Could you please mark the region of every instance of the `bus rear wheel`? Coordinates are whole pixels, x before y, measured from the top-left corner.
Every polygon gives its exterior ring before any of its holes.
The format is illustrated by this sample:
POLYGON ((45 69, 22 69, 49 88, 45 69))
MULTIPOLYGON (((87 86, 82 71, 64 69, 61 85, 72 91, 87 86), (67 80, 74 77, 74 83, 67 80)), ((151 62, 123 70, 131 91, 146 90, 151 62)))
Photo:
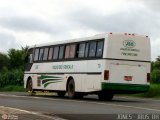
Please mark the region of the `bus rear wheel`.
POLYGON ((67 87, 68 97, 74 99, 72 98, 78 99, 82 99, 83 98, 83 94, 78 92, 75 92, 75 83, 73 79, 71 79, 68 83, 67 87))
POLYGON ((71 79, 68 83, 67 87, 68 97, 71 98, 75 98, 76 95, 75 90, 75 83, 73 79, 71 79))
POLYGON ((104 92, 100 92, 98 95, 99 99, 103 101, 107 100, 105 101, 111 101, 113 98, 114 94, 112 93, 104 92))
POLYGON ((35 94, 34 90, 33 89, 33 84, 31 78, 29 81, 28 79, 27 86, 27 92, 28 92, 30 96, 34 96, 35 94))

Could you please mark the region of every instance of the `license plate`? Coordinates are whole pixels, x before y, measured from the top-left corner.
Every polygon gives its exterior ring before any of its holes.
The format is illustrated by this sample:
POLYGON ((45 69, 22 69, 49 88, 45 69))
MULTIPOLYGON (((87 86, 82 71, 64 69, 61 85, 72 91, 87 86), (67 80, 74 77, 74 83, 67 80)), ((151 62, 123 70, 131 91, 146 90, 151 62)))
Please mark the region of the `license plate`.
POLYGON ((124 80, 128 81, 132 81, 132 76, 124 76, 124 80))

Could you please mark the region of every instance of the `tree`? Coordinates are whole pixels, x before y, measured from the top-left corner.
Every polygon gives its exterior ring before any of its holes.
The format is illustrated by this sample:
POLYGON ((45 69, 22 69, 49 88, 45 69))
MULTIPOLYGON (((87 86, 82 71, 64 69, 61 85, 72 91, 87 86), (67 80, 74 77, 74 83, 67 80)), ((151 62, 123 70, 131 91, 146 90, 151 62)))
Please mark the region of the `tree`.
POLYGON ((156 59, 156 61, 160 61, 160 57, 159 55, 156 59))
POLYGON ((156 61, 151 62, 151 82, 156 83, 160 83, 160 57, 159 55, 157 59, 156 57, 156 61))
POLYGON ((0 87, 3 87, 7 85, 23 85, 23 72, 25 64, 25 59, 27 55, 28 47, 26 46, 27 47, 22 47, 21 50, 11 49, 7 52, 9 53, 7 54, 0 53, 0 87))
POLYGON ((151 74, 151 79, 153 83, 160 83, 160 69, 154 69, 151 74))
POLYGON ((3 68, 8 68, 9 63, 9 59, 7 55, 3 53, 0 53, 0 70, 1 72, 3 68))
POLYGON ((21 50, 11 49, 8 51, 9 61, 9 68, 12 69, 23 69, 25 65, 25 59, 27 55, 27 51, 28 47, 23 48, 23 46, 21 50))

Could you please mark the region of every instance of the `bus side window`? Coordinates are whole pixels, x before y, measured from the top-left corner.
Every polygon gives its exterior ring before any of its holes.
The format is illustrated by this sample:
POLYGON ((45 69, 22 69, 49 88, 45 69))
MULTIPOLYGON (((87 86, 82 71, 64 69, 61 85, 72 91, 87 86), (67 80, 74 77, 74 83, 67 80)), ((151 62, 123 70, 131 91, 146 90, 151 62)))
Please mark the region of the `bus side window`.
POLYGON ((75 56, 76 45, 74 44, 70 44, 72 45, 66 45, 65 54, 65 59, 72 58, 76 57, 75 56))
POLYGON ((48 56, 48 52, 49 48, 46 48, 44 49, 43 60, 46 61, 48 56))
POLYGON ((52 60, 53 54, 53 47, 52 47, 49 49, 48 60, 52 60))
POLYGON ((85 43, 81 43, 80 45, 79 43, 79 50, 77 51, 78 53, 78 58, 83 58, 85 54, 85 43))
POLYGON ((36 50, 35 48, 34 57, 34 61, 38 61, 39 52, 39 48, 37 48, 36 50))
POLYGON ((42 61, 43 59, 43 55, 44 49, 42 47, 40 50, 39 57, 39 61, 42 61))
POLYGON ((70 51, 69 58, 74 58, 75 56, 76 45, 74 44, 70 46, 70 51))
POLYGON ((69 58, 70 46, 71 45, 66 45, 65 54, 65 59, 68 59, 69 58))
POLYGON ((85 57, 88 57, 89 43, 86 43, 85 52, 85 57))
POLYGON ((95 57, 96 49, 96 41, 92 41, 91 43, 90 41, 89 53, 89 57, 95 57))
POLYGON ((62 46, 60 46, 59 51, 59 57, 57 58, 62 59, 63 59, 64 55, 64 45, 62 46))
POLYGON ((103 41, 98 41, 97 46, 96 57, 101 57, 103 52, 103 41))
POLYGON ((53 58, 55 60, 59 59, 58 58, 59 46, 55 46, 57 47, 54 47, 53 58))

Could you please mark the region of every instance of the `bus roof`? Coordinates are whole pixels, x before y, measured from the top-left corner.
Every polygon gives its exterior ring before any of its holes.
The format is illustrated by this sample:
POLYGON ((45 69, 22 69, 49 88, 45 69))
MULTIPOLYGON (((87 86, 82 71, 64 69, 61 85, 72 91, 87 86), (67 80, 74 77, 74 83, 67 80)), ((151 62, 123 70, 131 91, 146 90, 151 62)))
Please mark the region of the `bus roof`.
POLYGON ((89 37, 78 38, 74 39, 64 40, 52 42, 49 43, 37 44, 30 46, 29 49, 36 47, 40 47, 54 45, 62 44, 69 43, 79 42, 83 41, 87 41, 95 39, 102 39, 109 35, 109 34, 112 35, 129 35, 143 37, 149 37, 147 36, 135 34, 125 33, 115 33, 109 32, 111 33, 107 33, 97 34, 93 36, 89 37))

